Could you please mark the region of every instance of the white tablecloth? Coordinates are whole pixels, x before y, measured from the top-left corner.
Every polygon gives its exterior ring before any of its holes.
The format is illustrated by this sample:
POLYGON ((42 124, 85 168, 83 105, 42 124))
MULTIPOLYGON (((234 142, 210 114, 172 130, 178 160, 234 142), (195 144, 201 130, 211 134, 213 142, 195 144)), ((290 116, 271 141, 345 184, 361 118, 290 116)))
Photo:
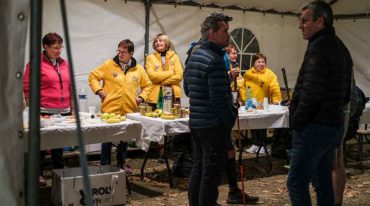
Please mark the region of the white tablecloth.
MULTIPOLYGON (((136 121, 127 119, 127 120, 119 123, 108 124, 99 120, 94 122, 92 120, 88 123, 83 122, 81 126, 84 134, 84 140, 85 144, 90 144, 108 142, 119 143, 119 141, 130 142, 134 142, 141 139, 142 124, 136 121)), ((55 123, 55 124, 41 128, 40 132, 41 144, 41 150, 51 149, 56 148, 61 148, 67 146, 77 146, 78 144, 76 127, 75 123, 66 124, 64 123, 55 123)), ((25 130, 26 136, 28 138, 28 130, 25 130)))
POLYGON ((362 124, 370 124, 370 102, 368 102, 365 106, 365 110, 364 108, 363 113, 361 117, 360 122, 362 124))
MULTIPOLYGON (((269 105, 269 109, 267 111, 263 110, 256 110, 252 112, 247 112, 242 109, 244 108, 239 108, 239 115, 240 129, 242 130, 251 129, 255 129, 278 128, 285 128, 289 127, 289 112, 287 108, 279 105, 269 105)), ((234 124, 233 130, 237 130, 237 121, 235 125, 234 124)))
POLYGON ((141 134, 141 140, 137 141, 136 145, 143 150, 145 151, 149 150, 150 142, 156 142, 163 143, 165 135, 169 136, 184 133, 190 133, 190 128, 189 130, 188 124, 189 118, 181 118, 173 120, 166 120, 159 118, 155 118, 143 116, 139 113, 130 113, 126 115, 128 119, 136 120, 142 123, 143 127, 143 130, 141 134))
MULTIPOLYGON (((166 120, 159 118, 155 118, 143 116, 138 113, 130 113, 126 115, 128 119, 136 120, 142 123, 143 127, 142 135, 141 140, 137 141, 137 146, 142 149, 148 151, 150 142, 156 142, 163 143, 165 135, 170 136, 183 133, 189 133, 190 131, 188 124, 189 118, 183 118, 172 120, 166 120)), ((282 107, 277 105, 270 105, 269 111, 262 111, 248 112, 240 113, 239 117, 240 121, 240 129, 253 129, 276 128, 289 127, 288 120, 288 112, 286 107, 282 107)), ((237 128, 237 122, 233 129, 236 130, 237 128)))

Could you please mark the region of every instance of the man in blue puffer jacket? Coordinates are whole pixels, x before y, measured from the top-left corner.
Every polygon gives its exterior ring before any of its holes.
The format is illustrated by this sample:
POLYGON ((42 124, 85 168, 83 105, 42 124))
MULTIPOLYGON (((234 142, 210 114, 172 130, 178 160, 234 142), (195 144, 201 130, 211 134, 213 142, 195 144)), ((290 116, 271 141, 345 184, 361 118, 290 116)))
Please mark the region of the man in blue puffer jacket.
POLYGON ((232 102, 232 97, 230 87, 230 81, 223 57, 226 52, 222 49, 228 45, 230 36, 228 32, 229 27, 228 23, 233 18, 220 13, 213 13, 205 19, 201 26, 202 41, 197 42, 199 48, 191 54, 186 64, 184 79, 184 89, 186 94, 190 100, 190 115, 189 126, 191 130, 193 149, 193 159, 194 161, 190 179, 188 195, 189 199, 189 205, 194 206, 215 205, 218 195, 218 188, 226 165, 227 155, 227 149, 226 145, 230 138, 232 128, 236 119, 237 111, 232 102))

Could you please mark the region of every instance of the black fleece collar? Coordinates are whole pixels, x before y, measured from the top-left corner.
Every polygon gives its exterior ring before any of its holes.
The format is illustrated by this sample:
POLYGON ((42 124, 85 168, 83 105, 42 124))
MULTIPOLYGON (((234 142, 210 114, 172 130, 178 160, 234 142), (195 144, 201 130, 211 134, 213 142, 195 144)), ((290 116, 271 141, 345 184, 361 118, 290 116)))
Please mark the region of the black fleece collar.
MULTIPOLYGON (((127 69, 125 71, 125 75, 129 69, 130 71, 130 68, 136 67, 137 63, 135 58, 131 57, 131 63, 127 69)), ((120 64, 120 62, 117 54, 113 59, 114 62, 120 67, 121 67, 120 64)))

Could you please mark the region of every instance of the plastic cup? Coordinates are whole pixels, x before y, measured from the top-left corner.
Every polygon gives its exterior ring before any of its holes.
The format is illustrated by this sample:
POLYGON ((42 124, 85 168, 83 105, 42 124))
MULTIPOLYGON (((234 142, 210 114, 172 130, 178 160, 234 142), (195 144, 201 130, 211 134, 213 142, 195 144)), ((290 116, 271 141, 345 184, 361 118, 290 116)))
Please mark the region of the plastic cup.
POLYGON ((265 111, 269 111, 269 102, 267 97, 265 97, 263 101, 263 106, 265 111))
POLYGON ((256 98, 252 98, 252 103, 254 107, 258 107, 257 106, 258 103, 256 98))
POLYGON ((96 107, 94 106, 90 106, 88 107, 89 111, 90 114, 95 114, 96 111, 96 107))

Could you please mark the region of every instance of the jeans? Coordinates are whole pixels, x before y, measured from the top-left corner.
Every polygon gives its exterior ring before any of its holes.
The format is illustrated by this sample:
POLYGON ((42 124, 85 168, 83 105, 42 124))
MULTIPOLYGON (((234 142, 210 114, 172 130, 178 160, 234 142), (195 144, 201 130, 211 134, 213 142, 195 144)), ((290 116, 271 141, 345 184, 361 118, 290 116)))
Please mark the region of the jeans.
MULTIPOLYGON (((51 152, 51 157, 52 161, 53 169, 59 169, 64 168, 63 152, 63 148, 59 148, 55 149, 52 149, 51 152)), ((41 151, 40 152, 40 161, 41 165, 45 160, 45 158, 47 151, 45 150, 41 151)), ((40 167, 40 175, 42 175, 42 167, 40 167)))
MULTIPOLYGON (((127 153, 128 143, 125 143, 121 141, 117 146, 116 154, 117 162, 117 167, 123 168, 125 161, 127 153)), ((101 165, 110 165, 111 163, 111 155, 112 143, 110 142, 108 143, 103 143, 102 146, 100 159, 101 163, 101 165)))
POLYGON ((218 187, 221 181, 226 166, 227 154, 228 149, 226 146, 230 140, 231 129, 227 129, 221 125, 220 126, 203 129, 191 129, 193 150, 193 165, 189 182, 188 197, 190 206, 214 206, 216 203, 218 195, 218 187))
POLYGON ((331 172, 333 167, 334 153, 336 147, 340 144, 343 127, 342 125, 337 126, 314 124, 309 124, 302 130, 293 130, 292 137, 291 163, 287 183, 290 198, 293 206, 311 206, 311 201, 309 191, 309 183, 313 178, 316 184, 317 204, 319 206, 330 206, 334 205, 334 196, 331 172))

